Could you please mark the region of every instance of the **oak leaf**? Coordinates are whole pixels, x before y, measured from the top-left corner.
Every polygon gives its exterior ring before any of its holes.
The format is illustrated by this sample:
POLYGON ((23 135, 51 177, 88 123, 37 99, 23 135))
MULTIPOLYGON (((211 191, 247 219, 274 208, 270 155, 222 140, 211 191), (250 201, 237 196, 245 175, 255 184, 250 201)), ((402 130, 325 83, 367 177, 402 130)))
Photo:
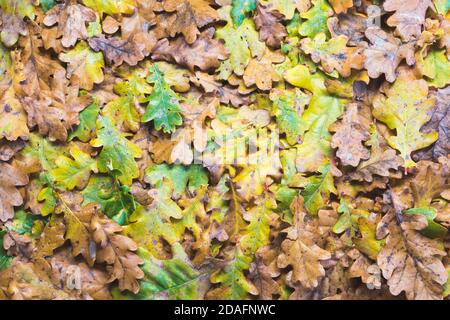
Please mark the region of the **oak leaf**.
POLYGON ((89 45, 95 52, 102 51, 107 63, 117 66, 121 65, 124 62, 131 66, 135 66, 139 61, 143 60, 145 56, 143 52, 145 48, 142 43, 138 43, 135 41, 127 40, 123 40, 118 37, 105 38, 104 34, 99 36, 93 37, 88 39, 89 45))
POLYGON ((176 0, 169 0, 164 2, 163 9, 167 12, 175 12, 175 17, 174 21, 170 26, 170 30, 169 32, 171 37, 175 36, 178 33, 183 33, 185 39, 188 44, 194 43, 200 33, 198 29, 207 25, 219 19, 219 15, 216 10, 211 7, 212 1, 210 0, 184 0, 180 1, 176 0))
POLYGON ((137 246, 132 239, 118 233, 122 231, 123 228, 113 221, 101 214, 98 214, 92 217, 90 224, 93 239, 99 246, 96 256, 96 261, 107 263, 107 270, 110 276, 108 282, 111 282, 117 279, 119 283, 120 290, 128 290, 134 293, 139 292, 139 285, 137 280, 144 277, 144 273, 138 266, 144 262, 133 252, 137 250, 137 246))
POLYGON ((102 82, 104 78, 102 69, 104 66, 104 62, 102 53, 96 53, 91 50, 86 42, 80 41, 74 48, 66 53, 62 53, 58 56, 60 60, 68 63, 67 73, 67 77, 70 78, 75 75, 80 79, 80 88, 89 90, 93 88, 94 83, 97 84, 102 82))
POLYGON ((23 199, 21 194, 17 189, 18 186, 22 186, 28 183, 28 176, 18 168, 14 167, 14 166, 4 162, 0 162, 0 179, 1 183, 0 192, 0 219, 3 223, 14 217, 14 206, 19 206, 23 204, 23 199))
POLYGON ((133 179, 139 176, 139 171, 135 159, 141 157, 143 151, 127 139, 125 135, 112 125, 111 121, 108 117, 103 117, 97 121, 97 139, 91 140, 90 144, 95 147, 102 147, 98 160, 98 170, 101 172, 108 172, 114 170, 119 170, 118 178, 120 182, 126 185, 130 185, 133 179))
POLYGON ((29 130, 27 126, 27 118, 24 107, 15 95, 15 92, 12 86, 5 91, 1 97, 0 102, 1 117, 0 120, 0 137, 3 137, 11 141, 17 140, 19 138, 27 138, 29 134, 29 130))
POLYGON ((280 15, 275 12, 271 12, 265 7, 258 3, 257 5, 256 12, 254 19, 256 29, 260 32, 260 40, 265 41, 268 46, 274 48, 279 48, 283 40, 287 35, 286 29, 282 23, 280 15))
POLYGON ((361 162, 355 171, 350 173, 350 178, 356 180, 370 182, 374 181, 374 174, 383 177, 388 177, 390 174, 390 170, 397 170, 403 163, 403 159, 397 155, 395 151, 387 146, 387 144, 379 134, 375 128, 372 128, 371 133, 371 137, 369 142, 371 147, 370 158, 366 161, 361 162))
POLYGON ((377 262, 382 271, 383 275, 388 281, 391 294, 398 295, 404 290, 408 299, 440 299, 443 289, 443 285, 447 281, 448 275, 442 263, 442 257, 445 256, 445 252, 437 240, 432 240, 420 235, 417 231, 405 229, 404 225, 399 227, 394 219, 389 226, 389 234, 387 238, 386 245, 380 252, 377 258, 377 262))
POLYGON ((450 147, 450 142, 448 138, 448 129, 450 121, 450 113, 449 109, 450 105, 450 89, 448 88, 438 90, 438 91, 432 94, 436 97, 436 105, 432 111, 431 120, 422 127, 421 131, 426 133, 438 131, 439 135, 438 140, 432 145, 430 149, 426 149, 418 152, 416 156, 420 159, 429 159, 431 156, 435 161, 441 156, 445 156, 449 153, 450 147))
POLYGON ((76 43, 78 39, 86 39, 88 35, 85 24, 88 22, 93 22, 96 18, 94 11, 76 3, 76 1, 70 1, 63 4, 58 4, 48 11, 43 21, 44 25, 48 26, 52 26, 57 23, 58 25, 58 30, 56 34, 57 39, 61 37, 61 44, 65 47, 71 47, 76 43))
POLYGON ((351 74, 351 69, 362 70, 364 62, 363 49, 362 47, 347 47, 346 44, 348 40, 346 36, 341 35, 326 42, 326 37, 325 33, 318 33, 313 40, 308 38, 302 39, 301 46, 304 52, 311 55, 312 60, 317 63, 320 62, 325 72, 332 73, 336 69, 343 77, 347 77, 351 74))
POLYGON ((402 44, 400 40, 382 30, 378 27, 369 27, 364 33, 371 43, 368 48, 364 50, 365 59, 364 66, 367 70, 370 77, 375 78, 379 77, 381 74, 385 74, 386 80, 393 83, 397 76, 396 69, 404 58, 409 66, 415 64, 414 51, 410 43, 402 44))
POLYGON ((278 258, 277 264, 279 268, 284 268, 290 265, 293 269, 291 278, 293 283, 299 283, 306 288, 311 289, 317 287, 321 278, 325 276, 325 270, 320 262, 331 258, 331 254, 316 244, 314 240, 314 223, 309 221, 310 217, 307 216, 305 212, 303 198, 299 196, 292 201, 291 208, 294 214, 294 225, 283 231, 287 233, 287 239, 282 242, 282 252, 278 258))
POLYGON ((255 59, 252 59, 247 66, 243 75, 245 85, 249 87, 255 84, 261 90, 270 90, 272 87, 272 82, 276 82, 282 79, 281 78, 274 68, 273 63, 280 63, 284 61, 284 57, 280 53, 267 50, 259 60, 255 59))
POLYGON ((342 122, 334 126, 333 130, 337 132, 332 136, 331 146, 338 149, 336 154, 341 160, 343 165, 349 165, 357 167, 361 160, 367 160, 370 155, 369 151, 364 147, 363 142, 369 140, 370 136, 368 132, 370 124, 370 120, 364 117, 358 110, 358 105, 352 103, 347 106, 342 122))
POLYGON ((425 15, 428 8, 433 8, 432 0, 412 0, 407 3, 397 0, 388 0, 383 3, 383 8, 387 11, 394 11, 396 12, 387 19, 387 23, 389 26, 396 27, 396 32, 402 39, 405 42, 418 39, 422 30, 421 28, 425 21, 425 15))
POLYGON ((190 45, 182 38, 177 38, 176 40, 170 41, 167 39, 163 39, 158 42, 152 52, 152 59, 159 60, 164 60, 170 62, 175 62, 192 70, 196 67, 204 71, 216 68, 220 65, 220 61, 226 59, 228 53, 222 43, 215 39, 212 39, 210 31, 206 30, 198 36, 197 40, 190 45))
POLYGON ((430 145, 438 139, 438 132, 422 133, 420 131, 421 127, 430 119, 429 113, 432 109, 436 98, 428 98, 428 87, 425 80, 410 80, 405 76, 401 76, 386 92, 386 96, 380 94, 375 98, 373 114, 379 120, 385 123, 391 129, 396 129, 396 136, 392 136, 387 139, 390 146, 400 151, 401 155, 405 162, 405 167, 409 168, 414 167, 415 163, 411 158, 411 152, 424 148, 430 145))

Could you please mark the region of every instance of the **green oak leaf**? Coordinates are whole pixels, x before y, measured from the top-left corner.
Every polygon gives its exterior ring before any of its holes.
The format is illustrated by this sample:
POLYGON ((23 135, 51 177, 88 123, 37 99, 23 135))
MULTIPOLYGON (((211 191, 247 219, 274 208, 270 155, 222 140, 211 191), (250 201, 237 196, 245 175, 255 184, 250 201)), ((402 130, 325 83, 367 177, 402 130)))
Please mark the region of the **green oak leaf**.
POLYGON ((114 176, 108 175, 93 175, 89 180, 88 185, 81 192, 84 198, 83 206, 93 202, 100 204, 102 211, 109 217, 113 219, 122 225, 128 223, 129 217, 135 210, 137 206, 128 186, 122 186, 114 176))
POLYGON ((291 69, 287 70, 284 76, 287 82, 300 88, 308 90, 313 94, 308 107, 303 113, 301 117, 301 134, 310 129, 314 123, 319 118, 325 116, 326 118, 324 125, 327 128, 339 118, 343 113, 346 100, 334 96, 329 94, 325 86, 325 80, 326 78, 322 73, 318 72, 311 74, 307 66, 303 65, 298 65, 291 69))
POLYGON ((222 269, 218 269, 211 275, 210 279, 211 283, 220 285, 219 287, 208 292, 207 296, 211 299, 232 300, 241 300, 250 298, 249 294, 257 294, 258 290, 253 283, 249 281, 245 275, 245 271, 249 269, 252 258, 243 254, 239 247, 235 247, 227 253, 226 266, 222 269))
POLYGON ((317 172, 320 167, 329 163, 333 153, 330 143, 331 139, 331 135, 328 130, 328 119, 326 115, 322 115, 313 123, 309 131, 304 134, 303 142, 296 146, 297 150, 296 167, 299 172, 317 172))
POLYGON ((294 145, 300 137, 302 130, 300 115, 303 108, 309 101, 309 97, 298 89, 294 91, 273 91, 271 94, 271 99, 273 102, 273 106, 270 113, 275 116, 280 130, 286 134, 286 140, 290 145, 294 145))
POLYGON ((175 231, 180 239, 184 233, 187 229, 191 231, 196 240, 200 240, 202 235, 203 229, 201 222, 206 220, 208 216, 207 216, 205 208, 204 200, 206 192, 206 186, 203 186, 196 191, 195 197, 191 198, 184 197, 177 202, 183 208, 182 215, 182 219, 175 221, 173 225, 175 231))
POLYGON ((91 138, 96 128, 96 120, 100 111, 99 104, 95 101, 87 107, 82 111, 80 112, 79 116, 80 122, 78 126, 70 133, 69 138, 69 142, 76 138, 83 142, 88 142, 91 138))
POLYGON ((310 214, 315 215, 317 214, 318 210, 324 207, 331 193, 337 194, 336 189, 334 185, 333 177, 330 171, 330 165, 327 165, 320 168, 319 171, 322 174, 319 176, 312 176, 309 178, 309 182, 301 192, 304 199, 305 208, 307 209, 310 214))
POLYGON ((244 213, 244 219, 248 221, 249 223, 242 232, 239 243, 243 253, 245 255, 253 257, 256 251, 269 243, 270 227, 279 216, 274 211, 277 207, 276 200, 269 195, 266 195, 264 199, 258 201, 254 207, 248 211, 244 213))
POLYGON ((89 179, 91 171, 97 172, 97 164, 96 160, 91 158, 89 154, 85 153, 76 146, 72 146, 69 151, 72 158, 62 155, 57 158, 55 162, 55 168, 50 171, 50 173, 57 186, 66 190, 71 190, 76 187, 82 189, 87 183, 89 179))
POLYGON ((145 181, 153 186, 156 185, 165 178, 173 185, 175 195, 184 193, 187 187, 191 192, 202 186, 206 186, 208 183, 208 175, 204 168, 200 165, 195 165, 185 166, 177 164, 170 165, 163 163, 165 164, 153 164, 145 170, 145 181))
POLYGON ((223 61, 219 69, 219 73, 218 78, 226 81, 233 72, 237 75, 242 76, 252 57, 262 58, 265 50, 265 44, 259 40, 259 35, 255 28, 253 21, 249 18, 245 18, 243 22, 237 27, 229 20, 229 7, 224 7, 218 10, 228 23, 223 27, 217 29, 214 36, 219 39, 223 39, 225 43, 225 46, 230 53, 229 59, 223 61))
POLYGON ((307 20, 300 24, 299 32, 301 35, 312 39, 321 32, 328 32, 327 24, 327 20, 329 16, 333 15, 333 11, 326 0, 313 0, 312 3, 313 5, 311 9, 306 12, 301 13, 300 17, 307 20))
POLYGON ((149 193, 153 200, 151 204, 147 207, 138 207, 130 218, 130 224, 124 228, 124 233, 134 239, 138 245, 144 247, 156 256, 166 243, 173 245, 179 240, 175 229, 171 219, 180 219, 183 217, 182 210, 171 198, 173 188, 170 181, 164 179, 157 184, 149 193))
POLYGON ((423 61, 418 61, 418 65, 419 65, 423 75, 427 77, 427 81, 431 87, 442 88, 450 83, 450 62, 447 57, 446 50, 434 50, 429 53, 423 61))
POLYGON ((177 95, 166 82, 163 75, 155 63, 151 67, 151 74, 147 79, 148 82, 154 84, 152 93, 148 98, 148 105, 141 121, 145 123, 153 120, 154 125, 156 130, 162 130, 166 133, 171 133, 175 131, 175 127, 182 124, 181 109, 179 104, 177 95))
POLYGON ((144 273, 144 278, 139 281, 140 286, 140 290, 138 294, 122 293, 116 288, 113 289, 112 294, 115 299, 136 300, 158 300, 162 299, 167 300, 201 300, 209 287, 208 280, 210 272, 208 268, 200 269, 195 268, 181 245, 177 243, 172 246, 173 258, 166 260, 161 260, 157 259, 148 251, 142 248, 138 249, 137 253, 144 261, 144 265, 140 266, 144 273))
POLYGON ((232 4, 231 15, 234 25, 237 26, 241 25, 247 13, 250 13, 256 9, 256 0, 232 0, 232 4))
POLYGON ((97 121, 97 138, 91 141, 90 144, 95 147, 103 147, 98 158, 98 170, 104 173, 109 172, 112 170, 119 170, 118 179, 122 184, 131 185, 133 179, 139 177, 139 170, 135 158, 141 157, 142 153, 141 149, 126 138, 126 135, 121 132, 113 125, 111 120, 107 117, 103 117, 97 121))

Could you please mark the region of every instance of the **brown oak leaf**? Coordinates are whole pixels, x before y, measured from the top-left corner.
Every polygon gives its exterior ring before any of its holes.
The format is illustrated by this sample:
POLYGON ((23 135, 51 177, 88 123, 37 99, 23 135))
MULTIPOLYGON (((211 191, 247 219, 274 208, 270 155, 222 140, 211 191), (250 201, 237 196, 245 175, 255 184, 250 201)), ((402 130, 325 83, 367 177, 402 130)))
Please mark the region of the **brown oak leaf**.
POLYGON ((63 214, 66 227, 66 231, 65 238, 69 240, 72 246, 72 254, 75 257, 81 254, 88 264, 92 266, 96 259, 96 249, 95 242, 93 241, 89 225, 92 218, 96 213, 98 209, 98 204, 94 203, 90 203, 82 208, 81 204, 83 197, 81 194, 72 192, 66 192, 62 193, 57 193, 57 195, 59 202, 54 212, 63 214))
POLYGON ((425 21, 425 15, 428 8, 434 8, 433 4, 431 0, 411 0, 407 1, 399 0, 386 0, 383 4, 383 8, 387 11, 394 11, 396 12, 387 19, 387 23, 389 26, 396 27, 396 32, 402 39, 405 42, 419 39, 422 31, 422 26, 425 21))
POLYGON ((119 234, 123 228, 114 221, 100 213, 96 214, 98 215, 93 216, 90 223, 90 227, 92 231, 94 241, 98 244, 99 248, 97 252, 97 262, 105 262, 107 265, 107 270, 110 276, 108 282, 111 282, 117 279, 119 283, 120 290, 128 290, 134 293, 139 292, 139 284, 136 280, 144 277, 144 272, 139 268, 139 264, 143 264, 143 260, 134 253, 137 249, 137 245, 133 240, 126 236, 119 234))
POLYGON ((391 170, 397 170, 404 162, 402 158, 393 149, 388 146, 386 141, 375 131, 372 135, 370 142, 371 149, 370 158, 366 161, 361 162, 355 171, 352 171, 349 175, 352 180, 371 182, 376 182, 378 177, 389 177, 391 174, 391 170))
POLYGON ((26 139, 29 135, 29 130, 27 126, 27 117, 25 112, 25 108, 16 96, 13 86, 11 86, 1 95, 0 93, 0 137, 5 138, 10 141, 14 141, 19 138, 26 139))
POLYGON ((25 36, 28 34, 28 30, 27 30, 25 21, 20 17, 16 15, 10 15, 1 9, 0 10, 0 27, 1 31, 0 36, 1 41, 8 47, 13 46, 18 40, 20 35, 25 36))
POLYGON ((440 89, 436 92, 431 93, 436 96, 436 107, 433 109, 430 121, 421 128, 421 131, 426 133, 431 132, 439 132, 439 139, 429 148, 418 152, 412 156, 415 160, 426 159, 432 159, 437 160, 441 156, 447 156, 450 152, 450 87, 440 89))
POLYGON ((382 271, 383 276, 387 281, 390 291, 394 295, 399 295, 403 290, 408 299, 442 299, 443 285, 446 283, 448 276, 447 272, 442 262, 442 257, 446 255, 442 245, 436 240, 429 239, 415 230, 409 230, 405 224, 398 225, 395 218, 390 221, 388 226, 389 234, 386 241, 386 245, 382 249, 377 258, 378 265, 382 271))
POLYGON ((4 235, 3 240, 3 247, 7 252, 9 256, 21 256, 26 258, 30 258, 34 249, 33 241, 29 236, 24 234, 20 234, 15 231, 10 231, 4 235))
POLYGON ((64 236, 66 228, 62 217, 52 216, 49 221, 44 228, 37 241, 36 246, 36 250, 33 254, 33 257, 36 259, 42 258, 53 255, 54 251, 65 243, 65 238, 64 236))
POLYGON ((368 131, 370 126, 370 120, 363 116, 363 113, 356 103, 350 103, 347 107, 344 115, 342 121, 330 127, 330 130, 337 132, 333 136, 331 142, 331 146, 338 149, 336 154, 341 160, 343 165, 349 165, 355 167, 359 164, 361 160, 366 160, 369 158, 370 154, 369 150, 363 145, 363 142, 368 140, 370 136, 368 131))
POLYGON ((364 50, 365 59, 364 66, 368 70, 368 75, 372 78, 378 78, 381 74, 385 74, 386 80, 393 83, 397 76, 396 70, 403 59, 406 59, 406 63, 411 66, 415 63, 413 43, 402 44, 400 40, 382 30, 378 27, 369 27, 365 33, 366 37, 370 40, 371 44, 369 47, 364 50))
POLYGON ((280 285, 273 279, 281 274, 280 273, 276 265, 277 252, 276 250, 272 250, 267 246, 258 250, 255 256, 255 259, 251 266, 250 271, 250 278, 255 285, 259 291, 259 298, 263 300, 272 300, 274 296, 280 293, 280 285))
MULTIPOLYGON (((164 15, 160 18, 167 20, 164 32, 171 37, 173 37, 179 33, 183 34, 185 41, 189 44, 193 44, 200 33, 198 29, 207 25, 219 19, 219 15, 217 11, 210 6, 214 2, 210 0, 166 0, 163 4, 163 10, 170 13, 174 12, 174 14, 168 16, 164 15)), ((159 23, 157 28, 165 24, 159 23)))
POLYGON ((14 141, 10 141, 3 139, 1 140, 0 141, 0 160, 3 161, 8 161, 19 151, 25 146, 25 141, 20 139, 14 141))
POLYGON ((355 46, 359 44, 365 37, 364 33, 367 28, 367 20, 364 16, 356 14, 353 12, 344 14, 340 14, 339 17, 334 16, 327 19, 327 24, 328 28, 332 36, 336 37, 340 35, 345 35, 348 39, 348 45, 355 46))
POLYGON ((12 261, 9 267, 0 273, 0 291, 3 299, 20 300, 31 300, 36 299, 49 300, 54 299, 58 300, 69 299, 70 295, 66 292, 54 286, 48 274, 42 271, 39 265, 32 262, 29 262, 20 257, 16 257, 12 261))
POLYGON ((14 217, 14 207, 19 206, 23 204, 23 199, 20 193, 17 189, 18 186, 25 186, 28 182, 28 176, 19 169, 12 165, 4 162, 0 162, 0 221, 5 222, 14 217))
POLYGON ((61 38, 61 42, 64 47, 70 47, 74 45, 78 39, 84 39, 88 37, 88 34, 86 28, 86 23, 89 22, 95 21, 96 17, 95 12, 91 9, 79 4, 74 0, 71 0, 61 4, 58 4, 48 11, 43 21, 44 25, 51 26, 58 24, 56 38, 61 38))
POLYGON ((353 0, 330 0, 330 3, 334 10, 336 14, 345 13, 349 8, 353 7, 353 0))
POLYGON ((285 26, 281 22, 283 15, 275 11, 270 11, 265 7, 258 3, 256 9, 256 13, 254 17, 254 20, 256 28, 259 32, 260 38, 261 41, 265 41, 268 46, 274 48, 279 48, 283 40, 287 36, 287 32, 285 26))
POLYGON ((274 68, 272 63, 280 63, 284 61, 285 57, 280 53, 275 51, 271 51, 267 49, 263 56, 260 60, 252 59, 246 68, 243 77, 245 85, 249 87, 255 84, 261 90, 270 90, 272 87, 272 83, 280 80, 281 78, 274 68))
POLYGON ((145 57, 144 52, 145 47, 143 43, 139 43, 135 41, 127 40, 123 40, 118 37, 105 38, 105 35, 101 35, 88 39, 89 46, 95 51, 102 51, 106 59, 107 63, 111 64, 116 67, 120 65, 124 62, 131 66, 134 66, 145 57))
POLYGON ((111 299, 111 294, 109 288, 108 276, 106 272, 100 268, 96 267, 89 267, 86 263, 76 261, 71 254, 69 250, 64 250, 48 258, 49 269, 46 273, 50 273, 50 277, 56 288, 60 288, 71 295, 72 299, 101 300, 107 300, 111 299))
POLYGON ((156 60, 164 60, 170 62, 174 62, 187 67, 192 71, 197 67, 204 71, 217 68, 220 64, 221 61, 226 59, 228 54, 222 42, 212 38, 212 32, 215 30, 209 29, 199 35, 196 41, 191 44, 187 43, 184 38, 179 37, 175 40, 171 41, 167 39, 163 39, 159 41, 153 50, 152 58, 156 60))
POLYGON ((298 282, 305 288, 312 289, 319 285, 319 280, 325 276, 325 269, 320 262, 331 258, 331 254, 317 245, 314 240, 314 235, 316 226, 310 221, 311 217, 307 216, 304 206, 304 202, 302 196, 297 196, 293 201, 291 205, 291 209, 294 214, 294 225, 283 231, 287 233, 287 239, 282 242, 282 252, 278 258, 277 264, 279 268, 285 268, 289 266, 293 267, 292 274, 292 281, 294 284, 298 282))

